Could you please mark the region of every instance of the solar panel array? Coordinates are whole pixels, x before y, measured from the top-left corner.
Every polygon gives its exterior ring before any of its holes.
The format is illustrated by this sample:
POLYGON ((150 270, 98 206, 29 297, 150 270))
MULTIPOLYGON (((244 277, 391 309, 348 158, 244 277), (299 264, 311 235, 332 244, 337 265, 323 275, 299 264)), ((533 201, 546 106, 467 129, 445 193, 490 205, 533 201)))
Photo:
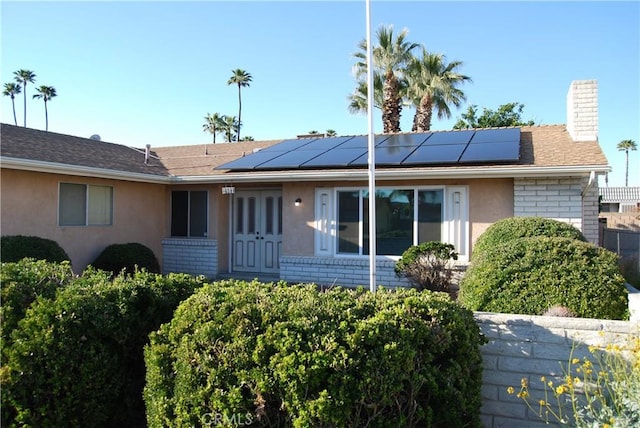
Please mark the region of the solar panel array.
MULTIPOLYGON (((375 136, 375 159, 377 167, 424 166, 463 164, 477 164, 514 162, 519 160, 520 144, 520 128, 488 129, 385 135, 375 136)), ((362 167, 368 165, 368 136, 345 136, 287 140, 219 166, 215 169, 244 170, 271 170, 362 167)))

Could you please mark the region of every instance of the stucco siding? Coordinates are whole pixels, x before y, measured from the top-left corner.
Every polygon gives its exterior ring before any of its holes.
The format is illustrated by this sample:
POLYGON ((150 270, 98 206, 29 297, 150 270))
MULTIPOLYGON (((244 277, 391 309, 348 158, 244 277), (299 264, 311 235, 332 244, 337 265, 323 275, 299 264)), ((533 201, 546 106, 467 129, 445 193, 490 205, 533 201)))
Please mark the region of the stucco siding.
POLYGON ((106 246, 117 243, 137 242, 151 248, 162 265, 161 239, 164 235, 166 222, 165 185, 151 184, 23 171, 2 168, 1 176, 1 192, 2 214, 0 227, 2 235, 31 235, 54 240, 66 251, 70 258, 75 272, 80 272, 86 268, 106 246), (58 190, 60 182, 108 186, 113 187, 113 224, 109 226, 58 226, 58 190))
POLYGON ((469 199, 470 231, 472 245, 483 232, 492 224, 501 219, 512 217, 514 213, 513 179, 483 179, 470 181, 469 199))

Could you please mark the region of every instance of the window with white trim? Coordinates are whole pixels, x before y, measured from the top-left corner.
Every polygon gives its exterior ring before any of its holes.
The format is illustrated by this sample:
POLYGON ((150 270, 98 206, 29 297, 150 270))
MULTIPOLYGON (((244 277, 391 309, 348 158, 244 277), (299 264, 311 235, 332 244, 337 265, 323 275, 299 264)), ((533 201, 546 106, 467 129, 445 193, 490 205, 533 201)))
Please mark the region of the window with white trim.
MULTIPOLYGON (((468 229, 467 188, 462 186, 448 187, 402 187, 376 188, 376 254, 383 256, 400 256, 409 246, 428 241, 440 241, 453 244, 462 259, 466 259, 468 229)), ((361 188, 316 188, 316 255, 361 256, 369 255, 369 190, 361 188)))
POLYGON ((59 199, 58 222, 59 226, 108 226, 113 224, 113 188, 109 186, 90 185, 71 183, 59 183, 59 199))
POLYGON ((172 191, 171 198, 171 236, 178 237, 207 237, 208 223, 208 191, 172 191))

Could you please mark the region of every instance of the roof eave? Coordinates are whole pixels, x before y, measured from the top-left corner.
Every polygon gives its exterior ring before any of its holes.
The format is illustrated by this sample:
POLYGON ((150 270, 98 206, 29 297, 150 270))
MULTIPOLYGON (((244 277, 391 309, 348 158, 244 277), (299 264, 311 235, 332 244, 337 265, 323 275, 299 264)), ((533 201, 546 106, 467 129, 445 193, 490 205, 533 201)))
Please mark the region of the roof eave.
POLYGON ((0 156, 0 166, 4 168, 24 170, 46 173, 63 174, 68 175, 132 181, 151 183, 166 184, 171 182, 174 177, 149 174, 129 172, 99 168, 57 163, 0 156))
MULTIPOLYGON (((437 168, 425 170, 412 169, 410 179, 468 178, 503 178, 526 177, 542 177, 584 175, 586 176, 593 172, 597 174, 603 174, 611 171, 611 167, 607 165, 576 165, 572 166, 504 166, 468 168, 437 168)), ((174 176, 172 180, 184 183, 194 183, 265 182, 320 181, 360 181, 368 179, 368 169, 350 169, 341 171, 315 170, 301 170, 262 172, 249 171, 243 172, 232 172, 211 176, 174 176)), ((406 169, 383 169, 376 171, 376 178, 387 180, 407 180, 406 169)))

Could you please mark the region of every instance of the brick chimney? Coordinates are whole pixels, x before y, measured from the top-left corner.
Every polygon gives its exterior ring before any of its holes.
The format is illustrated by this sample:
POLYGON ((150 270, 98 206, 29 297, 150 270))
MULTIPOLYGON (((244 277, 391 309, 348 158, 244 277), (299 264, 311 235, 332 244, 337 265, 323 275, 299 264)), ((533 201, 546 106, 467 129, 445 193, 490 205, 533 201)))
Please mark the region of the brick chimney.
POLYGON ((574 141, 598 141, 598 105, 597 80, 577 80, 572 82, 567 95, 567 130, 574 141))

